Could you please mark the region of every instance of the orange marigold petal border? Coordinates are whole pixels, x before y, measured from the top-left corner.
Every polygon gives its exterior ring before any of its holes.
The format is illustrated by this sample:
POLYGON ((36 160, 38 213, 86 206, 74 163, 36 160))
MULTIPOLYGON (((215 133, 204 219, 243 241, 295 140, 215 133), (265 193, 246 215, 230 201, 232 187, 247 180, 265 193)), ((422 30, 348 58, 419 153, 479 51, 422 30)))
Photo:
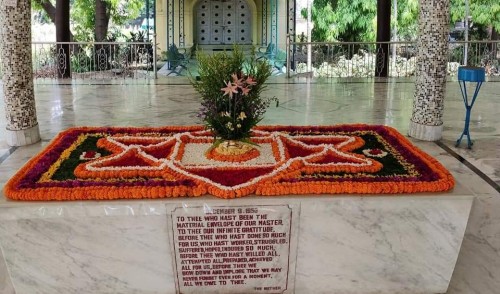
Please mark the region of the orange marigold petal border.
POLYGON ((250 194, 265 195, 308 194, 378 194, 432 192, 446 191, 454 188, 454 178, 438 161, 415 146, 395 129, 385 126, 358 124, 329 126, 259 126, 252 131, 259 146, 258 152, 241 160, 225 160, 208 158, 204 153, 214 138, 200 126, 149 128, 77 127, 62 132, 41 152, 21 168, 9 181, 3 189, 7 197, 16 200, 88 200, 162 198, 210 194, 222 198, 235 198, 250 194), (371 149, 384 156, 371 156, 371 149), (95 157, 81 155, 100 154, 95 157))

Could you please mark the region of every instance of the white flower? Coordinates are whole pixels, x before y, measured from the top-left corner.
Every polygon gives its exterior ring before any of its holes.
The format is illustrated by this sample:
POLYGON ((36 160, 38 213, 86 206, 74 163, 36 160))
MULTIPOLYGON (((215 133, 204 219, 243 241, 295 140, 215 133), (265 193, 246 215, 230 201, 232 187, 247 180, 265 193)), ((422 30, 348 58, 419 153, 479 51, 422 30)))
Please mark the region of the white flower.
POLYGON ((80 160, 89 160, 96 159, 102 156, 101 155, 101 154, 97 152, 93 151, 86 151, 88 152, 84 152, 79 156, 80 160))
POLYGON ((366 156, 379 158, 383 158, 383 157, 387 156, 388 153, 387 152, 377 148, 373 149, 364 149, 363 152, 366 156))
POLYGON ((237 124, 237 128, 241 128, 241 124, 237 124))
POLYGON ((242 120, 248 117, 246 115, 245 112, 240 112, 239 116, 238 117, 239 120, 242 120))
POLYGON ((234 130, 234 128, 231 122, 228 122, 226 125, 226 127, 230 130, 234 130))

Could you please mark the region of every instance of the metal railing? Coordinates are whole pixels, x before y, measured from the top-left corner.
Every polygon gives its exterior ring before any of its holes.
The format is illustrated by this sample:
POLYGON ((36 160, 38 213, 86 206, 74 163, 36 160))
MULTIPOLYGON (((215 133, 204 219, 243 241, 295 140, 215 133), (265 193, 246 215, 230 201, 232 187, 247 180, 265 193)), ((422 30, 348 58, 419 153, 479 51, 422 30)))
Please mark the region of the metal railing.
POLYGON ((464 60, 468 60, 466 65, 471 66, 483 67, 486 71, 486 75, 491 76, 500 76, 500 40, 496 40, 494 41, 471 41, 467 42, 463 41, 455 41, 449 43, 449 50, 448 63, 463 64, 464 60))
POLYGON ((35 83, 60 79, 82 80, 90 83, 99 81, 122 80, 124 81, 131 80, 143 82, 147 82, 151 79, 156 77, 156 50, 153 45, 155 43, 141 42, 32 42, 32 51, 33 76, 35 83))
POLYGON ((141 79, 148 80, 153 77, 156 61, 155 50, 151 43, 137 42, 97 42, 93 43, 75 42, 58 42, 54 43, 42 42, 32 42, 33 72, 35 79, 55 79, 63 77, 86 80, 133 79, 141 79))
MULTIPOLYGON (((135 42, 97 42, 93 43, 77 42, 32 42, 33 73, 35 82, 54 81, 65 76, 75 80, 81 80, 91 83, 98 83, 102 81, 116 80, 125 83, 131 82, 148 83, 150 79, 156 78, 157 57, 154 37, 153 43, 135 42)), ((375 77, 377 55, 383 53, 384 47, 379 45, 384 44, 389 47, 389 68, 388 73, 390 77, 410 77, 415 75, 417 47, 417 42, 387 42, 383 43, 369 42, 292 42, 288 41, 284 55, 287 62, 274 62, 275 67, 279 64, 278 73, 286 72, 289 77, 293 74, 305 74, 316 77, 375 77), (311 69, 307 68, 307 52, 311 50, 311 69)), ((463 64, 464 58, 464 52, 467 52, 467 65, 485 67, 487 76, 500 76, 500 41, 456 41, 449 43, 448 75, 456 75, 459 66, 463 64)), ((0 62, 0 77, 2 71, 0 62)))
MULTIPOLYGON (((384 47, 389 48, 388 56, 389 60, 388 76, 393 77, 409 77, 415 75, 417 48, 416 42, 311 42, 287 42, 287 49, 288 59, 286 71, 289 77, 293 74, 307 74, 316 77, 375 77, 377 68, 377 55, 385 56, 384 47), (308 69, 307 51, 311 51, 311 68, 308 69)), ((448 75, 456 75, 458 67, 462 65, 464 58, 464 52, 467 51, 467 65, 484 67, 488 76, 500 75, 500 41, 458 41, 449 43, 448 62, 448 75)))

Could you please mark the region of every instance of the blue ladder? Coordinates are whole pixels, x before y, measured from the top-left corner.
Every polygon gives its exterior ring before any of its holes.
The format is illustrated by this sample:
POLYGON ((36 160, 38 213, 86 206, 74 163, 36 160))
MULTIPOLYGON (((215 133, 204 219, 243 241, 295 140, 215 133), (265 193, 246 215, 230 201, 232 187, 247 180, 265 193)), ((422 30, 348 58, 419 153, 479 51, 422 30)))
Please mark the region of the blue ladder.
POLYGON ((467 137, 468 147, 470 150, 473 144, 470 138, 470 133, 469 128, 471 111, 477 97, 482 84, 485 80, 485 69, 480 67, 475 67, 463 66, 458 68, 458 79, 462 95, 466 110, 465 124, 464 129, 460 137, 456 142, 455 146, 459 146, 464 135, 468 136, 467 137), (469 104, 468 94, 467 93, 466 82, 473 82, 477 83, 472 99, 469 104))

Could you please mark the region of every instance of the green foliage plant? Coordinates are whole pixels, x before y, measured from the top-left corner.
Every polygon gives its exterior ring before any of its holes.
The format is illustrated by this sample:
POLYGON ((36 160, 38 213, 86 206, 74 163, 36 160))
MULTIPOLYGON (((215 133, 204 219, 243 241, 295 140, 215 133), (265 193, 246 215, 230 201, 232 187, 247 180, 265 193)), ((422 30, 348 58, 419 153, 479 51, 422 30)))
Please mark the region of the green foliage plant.
MULTIPOLYGON (((74 27, 78 27, 77 31, 78 41, 93 41, 94 35, 96 13, 95 8, 95 0, 79 0, 72 2, 71 10, 71 20, 74 27)), ((145 4, 143 0, 106 0, 107 10, 106 12, 110 20, 109 27, 119 26, 123 25, 128 21, 137 18, 145 4)))
MULTIPOLYGON (((314 0, 312 5, 312 20, 314 24, 312 32, 312 40, 319 42, 333 42, 337 41, 350 42, 375 42, 377 21, 377 0, 314 0)), ((392 19, 392 26, 397 25, 398 31, 399 39, 412 40, 416 39, 418 14, 418 0, 398 0, 397 4, 398 16, 397 20, 392 19)), ((304 18, 307 18, 307 9, 303 8, 300 12, 304 18)))
MULTIPOLYGON (((71 19, 71 28, 75 41, 84 42, 90 42, 94 41, 94 33, 96 21, 95 0, 69 0, 71 11, 70 15, 71 19)), ((117 28, 138 17, 145 6, 145 0, 106 0, 106 14, 109 18, 109 29, 117 28)), ((32 0, 32 6, 36 21, 43 23, 49 23, 55 19, 55 13, 56 1, 46 0, 32 0), (45 10, 43 3, 51 2, 46 6, 54 8, 51 10, 45 10)))
POLYGON ((262 97, 262 92, 266 87, 265 82, 270 76, 272 71, 271 67, 266 60, 257 60, 254 49, 247 58, 239 47, 235 46, 232 52, 222 52, 209 55, 198 50, 196 55, 199 65, 199 76, 191 79, 192 84, 201 97, 201 106, 198 116, 212 132, 215 138, 215 145, 226 140, 236 140, 250 143, 251 129, 261 121, 266 110, 272 101, 278 102, 277 97, 267 98, 262 97))
MULTIPOLYGON (((500 33, 500 2, 497 0, 469 0, 469 14, 471 18, 471 22, 474 26, 479 27, 483 27, 485 28, 490 27, 500 33)), ((450 19, 453 24, 458 21, 464 20, 465 16, 465 2, 462 0, 450 0, 450 19)))

